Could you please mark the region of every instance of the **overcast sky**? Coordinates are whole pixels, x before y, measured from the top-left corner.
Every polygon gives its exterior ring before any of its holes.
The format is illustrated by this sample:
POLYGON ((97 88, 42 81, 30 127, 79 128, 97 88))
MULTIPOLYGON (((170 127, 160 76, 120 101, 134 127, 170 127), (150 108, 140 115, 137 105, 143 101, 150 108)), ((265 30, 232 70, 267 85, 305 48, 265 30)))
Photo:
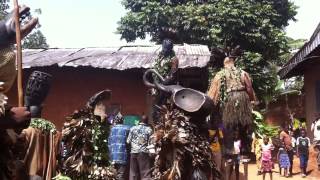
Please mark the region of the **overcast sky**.
MULTIPOLYGON (((50 47, 96 47, 117 46, 126 44, 126 41, 120 41, 120 35, 115 34, 117 23, 126 12, 121 4, 121 0, 49 0, 20 0, 19 3, 29 5, 32 9, 41 8, 42 12, 39 16, 40 22, 42 26, 41 29, 45 36, 50 47)), ((320 4, 320 0, 294 0, 295 4, 299 6, 296 22, 290 22, 290 25, 286 29, 288 36, 296 39, 299 38, 309 39, 311 35, 320 21, 320 15, 318 15, 320 4)), ((145 41, 138 40, 136 44, 146 44, 150 42, 143 40, 145 41)))

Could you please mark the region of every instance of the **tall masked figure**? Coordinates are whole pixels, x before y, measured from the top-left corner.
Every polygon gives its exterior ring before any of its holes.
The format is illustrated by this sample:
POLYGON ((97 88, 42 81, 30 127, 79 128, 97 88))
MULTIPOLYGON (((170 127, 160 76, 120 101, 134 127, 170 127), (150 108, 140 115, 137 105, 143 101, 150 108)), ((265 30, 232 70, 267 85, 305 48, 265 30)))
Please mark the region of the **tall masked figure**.
POLYGON ((97 180, 108 179, 112 180, 115 176, 114 171, 109 162, 108 140, 110 128, 110 125, 106 119, 106 110, 105 101, 110 99, 111 95, 111 90, 105 90, 95 94, 95 95, 91 97, 83 109, 75 111, 72 115, 67 117, 62 132, 62 157, 60 161, 60 170, 62 174, 74 179, 93 179, 97 180))
POLYGON ((156 60, 154 65, 154 69, 164 78, 164 80, 163 84, 167 85, 170 84, 176 84, 178 80, 178 74, 177 76, 178 70, 179 61, 178 59, 175 55, 175 53, 173 50, 173 44, 171 40, 169 39, 164 39, 162 43, 162 50, 159 54, 157 59, 156 60))
POLYGON ((202 132, 207 132, 207 130, 203 131, 201 124, 205 124, 205 117, 210 114, 214 106, 212 100, 203 93, 193 89, 183 87, 175 84, 171 85, 164 85, 165 79, 155 69, 150 69, 145 72, 143 79, 145 84, 149 87, 153 87, 167 95, 167 100, 159 109, 159 115, 156 124, 155 133, 152 135, 150 147, 155 149, 150 151, 154 153, 155 159, 152 179, 163 180, 206 180, 219 179, 220 175, 212 159, 212 153, 207 138, 202 132), (156 77, 152 83, 147 78, 150 73, 156 77))
MULTIPOLYGON (((239 46, 234 49, 229 49, 225 51, 218 49, 213 49, 213 56, 216 61, 223 61, 223 67, 215 76, 212 81, 208 92, 207 93, 210 98, 214 101, 215 105, 219 105, 223 124, 227 132, 226 131, 224 139, 225 145, 225 154, 230 155, 234 153, 233 135, 235 134, 235 131, 240 131, 240 138, 243 144, 249 141, 246 139, 247 135, 247 129, 250 129, 253 121, 251 116, 252 112, 252 107, 251 103, 256 101, 255 95, 254 91, 252 87, 252 82, 250 77, 248 73, 239 68, 235 66, 235 62, 238 56, 242 53, 239 46)), ((251 151, 245 149, 243 151, 251 151)))
MULTIPOLYGON (((21 161, 16 161, 17 157, 12 155, 12 146, 16 143, 16 139, 12 135, 10 139, 7 132, 7 129, 12 129, 16 130, 21 129, 28 127, 30 120, 30 114, 25 107, 9 107, 7 104, 7 98, 4 94, 9 91, 16 77, 16 72, 15 55, 13 47, 16 38, 15 25, 13 13, 12 11, 11 13, 7 14, 5 18, 0 21, 0 147, 0 179, 6 180, 7 179, 24 179, 25 177, 20 176, 21 167, 19 168, 21 161)), ((29 34, 32 30, 37 24, 38 20, 37 18, 29 18, 30 13, 30 9, 24 5, 19 8, 20 17, 20 21, 22 21, 21 32, 22 38, 29 34)))
MULTIPOLYGON (((179 83, 178 82, 178 69, 179 61, 177 57, 176 58, 175 53, 173 49, 173 44, 171 40, 169 39, 164 39, 162 43, 162 49, 157 58, 153 67, 163 78, 161 83, 165 85, 170 85, 179 83)), ((160 118, 159 117, 159 107, 165 104, 167 100, 170 96, 168 93, 161 91, 157 90, 156 88, 152 88, 152 94, 154 98, 153 119, 155 121, 160 118)), ((160 80, 157 76, 153 76, 154 79, 160 80)))

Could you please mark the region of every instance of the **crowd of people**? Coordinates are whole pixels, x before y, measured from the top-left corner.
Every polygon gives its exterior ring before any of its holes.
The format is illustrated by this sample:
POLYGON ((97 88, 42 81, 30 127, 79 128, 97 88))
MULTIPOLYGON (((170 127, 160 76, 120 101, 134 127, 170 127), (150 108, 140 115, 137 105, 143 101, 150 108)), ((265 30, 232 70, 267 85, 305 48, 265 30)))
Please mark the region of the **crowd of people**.
MULTIPOLYGON (((28 108, 16 107, 8 108, 6 104, 7 97, 0 93, 0 117, 2 121, 0 136, 3 151, 0 164, 0 179, 12 179, 22 173, 25 178, 14 179, 28 179, 28 177, 45 177, 49 180, 56 171, 73 179, 115 179, 119 180, 184 179, 204 179, 223 178, 230 180, 233 174, 239 180, 239 168, 241 162, 246 163, 251 160, 247 153, 250 145, 249 130, 253 123, 251 114, 253 106, 257 101, 252 85, 252 81, 248 73, 235 66, 236 59, 243 53, 239 46, 223 50, 218 48, 212 51, 214 59, 224 65, 214 77, 206 94, 199 91, 178 86, 178 69, 179 61, 173 49, 173 42, 169 39, 164 39, 161 50, 152 70, 158 75, 154 77, 154 84, 144 82, 151 87, 151 93, 155 98, 153 119, 160 128, 148 126, 148 116, 142 115, 139 123, 131 127, 124 124, 124 119, 121 114, 116 114, 109 120, 104 102, 111 98, 111 90, 105 90, 93 95, 84 107, 67 117, 62 130, 60 139, 50 145, 55 148, 39 146, 33 150, 33 154, 25 153, 18 161, 14 150, 12 143, 6 140, 10 139, 8 129, 12 128, 19 131, 41 117, 42 104, 48 92, 50 86, 49 82, 51 75, 44 73, 36 72, 27 87, 26 96, 26 104, 28 108), (221 119, 221 125, 205 120, 214 108, 219 108, 221 119), (46 169, 44 173, 34 172, 29 171, 24 173, 13 172, 11 165, 16 162, 23 162, 21 167, 13 167, 24 172, 30 167, 41 170, 46 169), (172 100, 177 90, 166 89, 164 85, 173 85, 178 89, 183 89, 187 92, 176 101, 172 100), (38 149, 57 149, 61 147, 61 153, 57 162, 55 152, 38 154, 38 149), (48 163, 34 163, 25 161, 28 157, 37 162, 42 158, 42 154, 49 158, 48 163), (54 167, 46 168, 52 162, 54 167), (55 167, 58 160, 59 168, 55 167)), ((263 175, 264 180, 269 173, 271 180, 274 167, 274 162, 278 162, 280 174, 287 177, 292 176, 293 159, 295 155, 299 158, 302 177, 306 177, 311 143, 304 128, 299 129, 295 134, 288 126, 283 126, 278 138, 280 142, 277 147, 267 136, 260 137, 256 134, 252 144, 258 168, 258 173, 263 175), (273 159, 273 152, 278 151, 277 159, 273 159)), ((2 74, 0 88, 3 92, 7 92, 15 79, 15 59, 11 41, 5 42, 0 49, 2 74)), ((320 146, 320 119, 312 124, 311 129, 314 133, 315 148, 320 146)), ((29 33, 36 25, 35 21, 29 25, 29 33)), ((8 35, 2 29, 0 36, 6 39, 8 35)), ((13 18, 9 16, 1 24, 9 24, 7 21, 13 18)), ((28 136, 21 136, 19 140, 26 140, 28 136)), ((320 171, 320 154, 317 163, 320 171)), ((51 136, 51 128, 46 135, 51 136)), ((44 130, 39 126, 34 129, 44 130)), ((29 147, 30 142, 24 144, 29 147)), ((28 150, 20 148, 23 152, 28 150)), ((13 142, 18 147, 19 143, 13 142)))
MULTIPOLYGON (((153 132, 152 127, 148 125, 148 119, 146 116, 142 116, 141 121, 135 126, 131 127, 123 124, 123 118, 118 118, 115 120, 110 132, 108 144, 110 152, 110 159, 117 171, 117 179, 121 180, 129 177, 130 180, 141 179, 150 179, 153 165, 152 146, 150 142, 153 132)), ((258 170, 258 175, 262 175, 264 180, 269 173, 271 179, 273 178, 272 173, 275 168, 275 162, 278 162, 279 174, 284 177, 289 177, 293 175, 293 160, 295 156, 300 159, 301 176, 306 178, 309 156, 309 150, 312 146, 312 142, 308 136, 305 128, 299 128, 299 133, 295 137, 293 131, 289 129, 289 126, 282 126, 281 130, 279 134, 280 144, 273 145, 271 138, 265 136, 262 138, 253 137, 252 152, 256 155, 256 159, 258 170)), ((239 137, 239 131, 236 131, 234 135, 234 155, 231 162, 224 156, 223 147, 224 129, 220 126, 213 126, 209 128, 208 135, 208 141, 213 154, 213 160, 217 167, 221 172, 225 172, 226 164, 231 163, 232 167, 229 173, 224 175, 226 179, 230 179, 234 171, 236 179, 239 179, 239 171, 240 163, 244 161, 242 154, 242 143, 239 137)), ((319 143, 320 129, 320 120, 316 120, 312 125, 312 130, 314 133, 314 140, 316 144, 319 143)))
MULTIPOLYGON (((319 148, 320 122, 319 118, 312 123, 311 130, 314 134, 313 145, 310 139, 307 135, 307 131, 305 126, 301 126, 295 130, 289 128, 289 126, 283 125, 279 134, 280 143, 273 144, 269 137, 265 136, 264 135, 263 139, 254 138, 253 143, 252 150, 256 155, 256 159, 258 170, 258 175, 263 174, 263 180, 268 172, 270 175, 270 179, 272 179, 272 173, 275 166, 275 162, 278 162, 279 172, 280 176, 291 177, 293 174, 294 157, 298 157, 300 162, 299 166, 301 170, 301 176, 306 177, 308 173, 307 172, 309 157, 309 152, 312 146, 319 152, 319 148), (277 153, 276 159, 271 157, 276 151, 277 153), (298 131, 299 133, 293 132, 298 131)), ((317 159, 318 170, 320 170, 320 165, 319 156, 318 154, 317 159)))
POLYGON ((139 123, 135 126, 131 127, 123 124, 123 118, 121 117, 117 118, 114 122, 114 124, 111 129, 108 141, 108 145, 110 153, 110 159, 115 168, 117 172, 116 179, 121 180, 127 179, 129 169, 129 180, 135 180, 142 179, 144 180, 151 179, 151 174, 152 160, 150 154, 149 144, 150 138, 153 133, 152 128, 147 124, 148 120, 147 116, 143 115, 139 123))

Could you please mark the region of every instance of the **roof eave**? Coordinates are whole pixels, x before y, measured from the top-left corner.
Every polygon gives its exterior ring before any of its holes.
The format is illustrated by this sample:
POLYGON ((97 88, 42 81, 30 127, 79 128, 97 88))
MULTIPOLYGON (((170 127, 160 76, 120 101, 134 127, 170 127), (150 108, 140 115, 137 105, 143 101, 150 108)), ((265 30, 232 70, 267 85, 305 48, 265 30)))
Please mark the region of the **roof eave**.
POLYGON ((306 60, 309 60, 305 57, 307 57, 320 47, 320 23, 319 23, 316 29, 308 42, 290 59, 278 73, 281 79, 283 79, 288 78, 294 76, 290 74, 296 74, 294 71, 298 65, 306 60))

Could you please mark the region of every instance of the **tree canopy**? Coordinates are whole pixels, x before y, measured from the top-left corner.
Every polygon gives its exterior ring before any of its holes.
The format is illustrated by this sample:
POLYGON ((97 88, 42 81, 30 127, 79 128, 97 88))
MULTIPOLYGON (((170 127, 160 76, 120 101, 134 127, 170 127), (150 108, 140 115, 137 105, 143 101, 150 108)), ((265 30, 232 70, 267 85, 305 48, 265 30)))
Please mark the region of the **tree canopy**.
MULTIPOLYGON (((35 30, 26 37, 25 37, 23 41, 22 48, 27 49, 39 49, 37 48, 44 49, 49 48, 49 46, 46 41, 46 37, 43 34, 40 29, 42 24, 38 23, 35 29, 35 30)), ((34 13, 39 14, 43 13, 41 9, 36 9, 35 8, 34 13)))
POLYGON ((163 38, 171 38, 176 43, 205 44, 211 47, 223 47, 240 45, 242 49, 246 52, 239 64, 247 71, 251 74, 254 80, 254 87, 259 97, 269 94, 275 87, 278 79, 273 65, 283 65, 282 55, 290 51, 287 43, 288 39, 285 34, 284 29, 290 20, 295 20, 296 10, 296 6, 288 0, 122 0, 124 6, 128 11, 126 15, 121 18, 117 31, 121 34, 121 38, 129 42, 134 41, 138 38, 145 39, 147 35, 151 36, 151 40, 159 43, 163 38))
POLYGON ((0 0, 0 18, 1 20, 4 16, 6 12, 6 11, 9 7, 8 2, 10 1, 8 0, 0 0))
POLYGON ((22 47, 25 49, 34 49, 43 48, 45 49, 49 47, 49 45, 47 44, 45 36, 42 33, 38 28, 37 30, 28 35, 23 41, 22 47))

